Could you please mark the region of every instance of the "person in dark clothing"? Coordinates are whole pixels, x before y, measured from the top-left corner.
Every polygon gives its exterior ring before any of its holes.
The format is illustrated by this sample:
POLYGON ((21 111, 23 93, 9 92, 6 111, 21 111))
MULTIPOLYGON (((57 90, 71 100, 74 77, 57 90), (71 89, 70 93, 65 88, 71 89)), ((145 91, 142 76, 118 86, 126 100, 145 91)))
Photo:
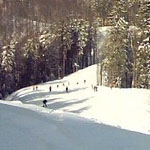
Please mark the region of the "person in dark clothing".
POLYGON ((68 92, 68 87, 66 87, 66 92, 68 92))
POLYGON ((52 88, 50 85, 49 90, 51 93, 52 88))
POLYGON ((36 87, 36 90, 38 90, 38 86, 36 85, 35 89, 36 87))
POLYGON ((4 98, 3 97, 0 91, 0 99, 4 98))
POLYGON ((43 101, 43 107, 47 107, 47 103, 46 105, 47 101, 45 98, 43 101))
POLYGON ((98 91, 98 87, 96 86, 94 86, 94 92, 97 92, 98 91))

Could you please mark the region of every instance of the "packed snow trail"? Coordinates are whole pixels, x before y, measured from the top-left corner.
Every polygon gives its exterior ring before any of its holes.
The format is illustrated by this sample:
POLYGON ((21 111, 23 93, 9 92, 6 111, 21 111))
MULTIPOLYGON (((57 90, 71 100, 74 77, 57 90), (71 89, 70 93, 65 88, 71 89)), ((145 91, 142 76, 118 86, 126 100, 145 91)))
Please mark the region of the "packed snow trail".
POLYGON ((78 115, 71 113, 59 111, 54 111, 30 104, 23 104, 17 101, 10 102, 0 101, 0 150, 34 150, 32 149, 40 150, 75 150, 134 150, 149 150, 150 144, 150 136, 143 134, 130 131, 124 130, 110 126, 107 126, 103 124, 96 123, 92 121, 78 116, 78 115))
POLYGON ((94 120, 95 122, 107 124, 113 126, 120 128, 143 133, 150 134, 150 91, 145 89, 123 89, 115 88, 111 89, 107 87, 103 87, 99 86, 98 88, 98 92, 93 92, 92 85, 96 85, 96 64, 85 69, 79 71, 64 78, 63 79, 45 83, 38 85, 38 90, 33 90, 33 86, 22 89, 14 93, 7 98, 7 100, 19 100, 27 104, 34 104, 42 107, 42 102, 45 98, 48 102, 47 104, 49 109, 55 110, 59 110, 65 112, 69 112, 74 113, 82 117, 94 120), (69 92, 67 94, 65 90, 66 86, 70 87, 69 88, 69 92), (49 91, 49 86, 52 86, 52 92, 49 91), (86 83, 83 81, 86 80, 86 83))

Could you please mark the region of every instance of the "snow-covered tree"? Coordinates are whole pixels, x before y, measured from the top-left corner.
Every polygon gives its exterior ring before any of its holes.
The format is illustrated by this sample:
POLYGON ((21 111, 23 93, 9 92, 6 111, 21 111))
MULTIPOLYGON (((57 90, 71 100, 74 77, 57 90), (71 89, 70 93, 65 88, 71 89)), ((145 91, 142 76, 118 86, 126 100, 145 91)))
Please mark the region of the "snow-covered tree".
POLYGON ((149 86, 150 82, 150 45, 147 40, 146 38, 145 41, 142 43, 141 44, 138 49, 137 52, 137 66, 136 71, 137 69, 137 75, 138 83, 137 83, 139 87, 144 88, 149 88, 150 84, 149 86))
POLYGON ((36 78, 35 76, 37 68, 36 61, 36 60, 38 57, 37 53, 38 43, 34 41, 36 40, 33 39, 28 39, 23 49, 24 53, 24 62, 25 60, 24 64, 25 62, 23 73, 24 71, 24 73, 23 77, 24 81, 23 83, 27 85, 31 85, 36 83, 36 78))
POLYGON ((149 63, 147 60, 150 56, 149 48, 150 40, 150 23, 149 21, 150 17, 149 12, 150 14, 150 2, 146 0, 142 0, 144 1, 136 1, 137 11, 136 9, 135 15, 135 19, 136 20, 132 21, 132 28, 130 33, 132 50, 133 50, 134 59, 133 66, 133 86, 136 87, 140 87, 141 84, 144 87, 148 87, 149 82, 149 63), (143 80, 142 78, 143 76, 143 80), (146 71, 143 71, 144 70, 146 71))
POLYGON ((7 92, 3 95, 6 95, 14 91, 16 87, 15 82, 15 75, 14 70, 16 62, 15 61, 15 52, 16 50, 15 45, 16 45, 15 41, 11 41, 9 45, 5 46, 2 47, 2 51, 1 56, 2 54, 1 64, 2 76, 4 77, 3 79, 3 83, 2 87, 3 91, 7 92))
POLYGON ((105 49, 104 47, 102 55, 103 61, 102 61, 104 69, 107 72, 108 76, 108 82, 111 83, 112 81, 117 79, 122 80, 124 79, 125 72, 129 71, 128 70, 128 68, 126 66, 126 61, 127 57, 126 48, 127 42, 124 38, 124 34, 122 33, 121 32, 122 28, 120 27, 115 28, 115 27, 111 29, 109 36, 106 42, 105 49))

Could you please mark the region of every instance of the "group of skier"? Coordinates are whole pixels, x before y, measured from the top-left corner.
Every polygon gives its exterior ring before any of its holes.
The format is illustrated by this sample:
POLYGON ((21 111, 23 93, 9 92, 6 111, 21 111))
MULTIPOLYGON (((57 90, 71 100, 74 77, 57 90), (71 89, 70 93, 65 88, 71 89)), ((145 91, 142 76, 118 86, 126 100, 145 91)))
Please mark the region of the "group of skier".
MULTIPOLYGON (((70 84, 69 81, 67 85, 63 84, 65 83, 62 84, 65 88, 66 93, 70 92, 69 91, 69 86, 70 84)), ((95 92, 99 91, 98 90, 98 86, 97 85, 93 85, 92 83, 92 88, 94 91, 95 92)), ((110 83, 110 85, 111 90, 114 86, 115 88, 116 81, 115 80, 110 83)), ((47 107, 47 101, 45 98, 43 101, 43 107, 47 107)), ((52 92, 52 87, 50 84, 49 88, 49 92, 52 92)), ((34 90, 37 90, 39 88, 36 86, 35 85, 34 90)), ((86 80, 84 80, 84 85, 86 82, 86 80)), ((79 82, 75 83, 78 85, 79 85, 79 82)), ((57 83, 57 88, 59 88, 59 86, 57 83)))
MULTIPOLYGON (((64 84, 64 83, 61 85, 65 86, 65 92, 68 93, 69 91, 69 86, 70 84, 69 81, 67 85, 64 84)), ((43 107, 47 107, 47 100, 45 99, 41 102, 43 102, 43 107)), ((52 92, 52 86, 50 84, 49 88, 49 92, 52 92)), ((37 88, 34 86, 33 90, 37 90, 38 86, 37 88)), ((57 83, 57 88, 59 88, 59 85, 57 83)), ((84 85, 86 82, 86 80, 84 80, 84 85)), ((78 85, 79 83, 80 82, 75 83, 78 85)))

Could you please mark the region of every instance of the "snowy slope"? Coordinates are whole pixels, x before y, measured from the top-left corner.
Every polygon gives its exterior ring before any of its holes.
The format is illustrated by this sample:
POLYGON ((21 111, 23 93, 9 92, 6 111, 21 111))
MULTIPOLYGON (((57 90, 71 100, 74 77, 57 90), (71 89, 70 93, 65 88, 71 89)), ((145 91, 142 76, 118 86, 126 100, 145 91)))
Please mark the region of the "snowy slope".
POLYGON ((90 119, 92 119, 97 122, 106 124, 114 126, 125 129, 139 132, 149 134, 150 132, 150 105, 149 107, 150 101, 150 90, 142 89, 121 89, 115 88, 111 90, 110 88, 106 87, 98 87, 98 92, 93 92, 92 85, 96 85, 96 70, 98 66, 94 65, 79 71, 73 74, 68 76, 63 79, 38 85, 38 90, 33 91, 33 87, 28 87, 14 93, 14 94, 7 98, 9 100, 19 100, 25 103, 30 104, 34 104, 42 106, 42 100, 47 98, 48 102, 48 108, 54 110, 58 110, 76 113, 81 116, 90 119), (65 89, 67 85, 69 88, 69 93, 65 93, 65 89), (52 92, 49 92, 49 86, 53 87, 52 88, 52 92), (57 89, 57 84, 59 86, 57 89), (83 81, 86 80, 86 83, 83 81))
POLYGON ((46 150, 50 149, 55 150, 95 150, 93 149, 108 150, 148 150, 150 146, 149 139, 150 141, 150 91, 145 89, 119 89, 117 88, 111 89, 107 87, 98 87, 98 92, 93 92, 92 85, 96 85, 96 65, 92 66, 68 76, 63 79, 45 83, 38 85, 38 90, 33 90, 33 86, 25 88, 15 92, 6 99, 14 101, 0 101, 0 128, 2 132, 0 132, 0 147, 4 150, 16 150, 33 149, 46 150), (43 98, 48 100, 48 108, 41 107, 43 98), (69 92, 64 91, 67 85, 69 88, 69 92), (49 86, 52 86, 52 92, 49 91, 49 86), (83 83, 85 79, 87 83, 83 83))
POLYGON ((89 120, 85 119, 73 114, 56 111, 52 111, 48 109, 45 109, 41 107, 30 105, 21 104, 17 102, 16 103, 8 102, 0 102, 0 130, 1 128, 0 137, 0 150, 34 150, 32 149, 40 150, 75 150, 121 150, 119 149, 126 150, 149 150, 150 144, 150 136, 134 132, 123 130, 113 127, 102 124, 95 123, 89 120))

